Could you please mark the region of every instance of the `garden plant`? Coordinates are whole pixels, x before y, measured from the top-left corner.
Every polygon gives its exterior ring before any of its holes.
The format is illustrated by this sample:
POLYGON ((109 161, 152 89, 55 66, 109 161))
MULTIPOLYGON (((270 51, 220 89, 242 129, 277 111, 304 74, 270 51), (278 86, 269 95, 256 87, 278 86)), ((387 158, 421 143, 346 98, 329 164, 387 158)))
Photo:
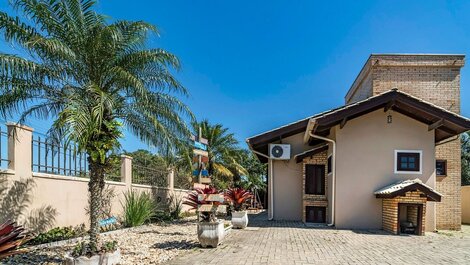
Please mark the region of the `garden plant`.
POLYGON ((119 148, 119 141, 125 128, 146 143, 161 147, 174 145, 179 139, 186 139, 189 131, 183 120, 183 116, 193 118, 189 109, 177 96, 186 96, 189 92, 173 77, 172 70, 180 68, 180 62, 176 56, 162 49, 150 48, 146 45, 150 36, 157 36, 157 27, 142 21, 110 20, 105 16, 94 11, 96 2, 92 0, 11 0, 11 5, 19 16, 11 16, 5 12, 0 12, 0 31, 6 41, 24 49, 24 57, 11 54, 0 54, 0 114, 5 120, 19 114, 18 122, 23 123, 30 118, 54 120, 48 135, 49 140, 64 143, 72 141, 77 143, 79 151, 87 152, 89 167, 90 223, 89 236, 90 240, 83 252, 91 255, 101 249, 98 245, 100 199, 105 185, 105 175, 111 171, 110 154, 119 148))

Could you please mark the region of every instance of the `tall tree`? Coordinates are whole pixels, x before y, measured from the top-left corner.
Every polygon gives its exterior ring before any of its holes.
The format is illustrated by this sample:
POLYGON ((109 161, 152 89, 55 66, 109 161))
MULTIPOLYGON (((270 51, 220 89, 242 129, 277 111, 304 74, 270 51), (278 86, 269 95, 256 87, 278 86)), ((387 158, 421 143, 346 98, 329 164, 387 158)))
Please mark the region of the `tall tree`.
POLYGON ((90 197, 90 251, 96 250, 98 241, 98 209, 100 197, 104 187, 104 176, 109 169, 109 153, 119 146, 119 140, 125 127, 143 141, 156 146, 167 146, 181 138, 186 138, 189 130, 183 121, 183 116, 193 116, 186 105, 180 101, 178 97, 187 95, 187 91, 175 78, 171 73, 171 69, 179 69, 180 63, 176 56, 162 49, 149 49, 146 44, 150 34, 158 32, 155 26, 142 21, 131 21, 121 20, 110 23, 104 15, 94 12, 95 0, 11 0, 12 5, 18 16, 11 16, 4 12, 0 12, 0 29, 5 40, 24 48, 25 57, 9 54, 0 53, 0 110, 3 117, 8 118, 11 113, 21 113, 20 123, 31 117, 55 120, 49 134, 52 138, 76 142, 80 150, 88 153, 90 173, 89 189, 90 197))
POLYGON ((208 140, 208 151, 209 157, 208 168, 209 174, 213 177, 214 185, 218 188, 227 188, 233 181, 233 177, 237 174, 246 172, 245 170, 240 164, 240 152, 241 150, 238 146, 239 142, 235 138, 233 133, 229 133, 229 129, 220 124, 210 124, 208 120, 203 120, 200 122, 193 122, 193 133, 197 134, 200 128, 202 132, 202 136, 208 140))
POLYGON ((462 135, 461 140, 461 173, 462 185, 470 185, 470 133, 468 132, 467 132, 462 135))

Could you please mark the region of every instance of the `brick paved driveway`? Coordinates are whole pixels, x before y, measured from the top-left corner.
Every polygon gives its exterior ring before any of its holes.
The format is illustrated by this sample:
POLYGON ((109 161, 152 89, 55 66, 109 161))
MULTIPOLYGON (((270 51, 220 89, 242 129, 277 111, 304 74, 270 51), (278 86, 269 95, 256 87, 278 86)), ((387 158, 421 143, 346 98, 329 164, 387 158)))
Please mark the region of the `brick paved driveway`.
POLYGON ((464 227, 464 232, 434 233, 428 233, 424 236, 394 236, 381 231, 357 231, 307 227, 299 222, 286 222, 266 221, 265 213, 257 216, 250 215, 251 224, 249 228, 242 230, 232 230, 222 244, 216 249, 203 249, 197 248, 173 260, 170 264, 470 264, 470 227, 464 227))

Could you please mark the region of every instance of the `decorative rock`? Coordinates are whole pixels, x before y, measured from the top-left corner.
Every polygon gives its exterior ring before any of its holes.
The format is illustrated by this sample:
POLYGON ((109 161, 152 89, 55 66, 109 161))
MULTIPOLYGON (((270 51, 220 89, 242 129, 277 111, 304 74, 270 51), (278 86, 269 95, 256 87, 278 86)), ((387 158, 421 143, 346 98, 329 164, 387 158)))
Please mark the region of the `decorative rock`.
POLYGON ((65 258, 65 264, 68 265, 115 265, 119 264, 121 259, 121 255, 119 249, 112 253, 106 253, 98 255, 95 255, 91 257, 83 257, 83 256, 75 258, 67 255, 65 258))
MULTIPOLYGON (((101 235, 102 241, 109 241, 116 240, 121 253, 121 259, 120 264, 124 265, 129 264, 161 264, 167 262, 176 256, 191 249, 198 247, 197 236, 196 217, 186 219, 170 223, 151 224, 129 229, 124 229, 101 235)), ((1 260, 0 264, 42 264, 53 265, 64 264, 66 254, 73 249, 74 244, 68 244, 62 246, 33 250, 26 253, 17 255, 1 260)))

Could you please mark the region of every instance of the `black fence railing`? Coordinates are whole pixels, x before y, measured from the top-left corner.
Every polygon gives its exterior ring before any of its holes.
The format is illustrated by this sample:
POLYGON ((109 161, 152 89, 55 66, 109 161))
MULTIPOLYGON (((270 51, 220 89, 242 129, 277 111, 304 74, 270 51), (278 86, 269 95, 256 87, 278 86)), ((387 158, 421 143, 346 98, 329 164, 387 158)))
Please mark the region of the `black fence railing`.
POLYGON ((132 183, 135 184, 147 185, 161 187, 167 187, 167 182, 168 172, 163 170, 157 170, 152 168, 135 165, 133 165, 132 170, 132 183))
POLYGON ((33 134, 32 145, 32 170, 35 172, 54 174, 68 176, 82 177, 87 178, 88 176, 88 166, 87 155, 83 152, 79 152, 76 144, 71 143, 66 145, 55 143, 48 141, 46 137, 33 134))
POLYGON ((193 178, 191 174, 184 172, 180 172, 176 171, 174 175, 174 186, 175 188, 184 189, 191 189, 192 187, 193 178))
POLYGON ((0 168, 6 169, 9 165, 8 152, 8 132, 5 126, 3 125, 4 124, 0 125, 0 168))

